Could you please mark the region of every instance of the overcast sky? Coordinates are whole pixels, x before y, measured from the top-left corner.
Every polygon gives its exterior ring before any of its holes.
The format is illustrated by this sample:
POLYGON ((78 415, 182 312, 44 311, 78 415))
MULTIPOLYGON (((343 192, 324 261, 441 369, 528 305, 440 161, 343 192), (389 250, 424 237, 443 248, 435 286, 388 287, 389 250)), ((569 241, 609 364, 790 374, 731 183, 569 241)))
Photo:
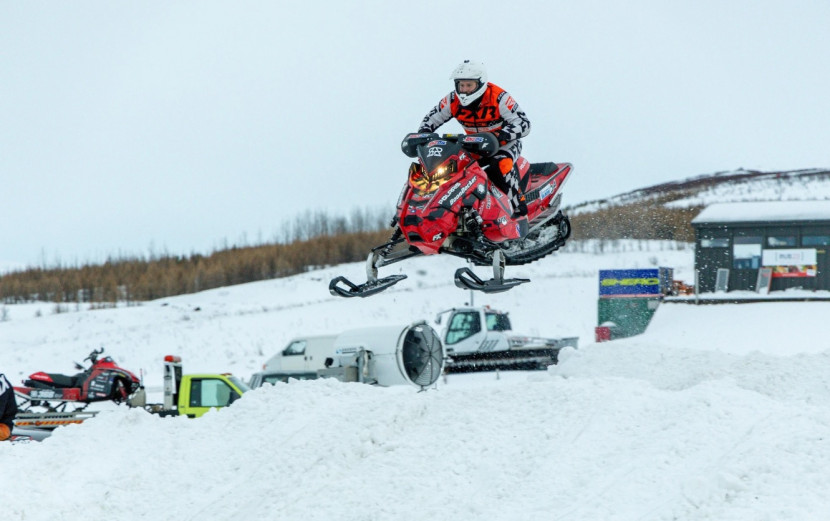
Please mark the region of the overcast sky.
POLYGON ((417 128, 424 114, 452 88, 448 73, 465 57, 486 62, 492 81, 512 93, 533 123, 523 152, 530 161, 569 161, 576 171, 565 192, 566 205, 588 201, 663 182, 742 167, 765 170, 830 167, 830 66, 830 3, 823 1, 537 1, 454 3, 428 0, 417 2, 150 1, 132 2, 90 0, 73 2, 0 2, 0 266, 98 262, 109 256, 206 253, 226 245, 270 241, 296 213, 311 209, 346 215, 355 208, 393 206, 403 185, 409 160, 399 150, 401 137, 417 128))

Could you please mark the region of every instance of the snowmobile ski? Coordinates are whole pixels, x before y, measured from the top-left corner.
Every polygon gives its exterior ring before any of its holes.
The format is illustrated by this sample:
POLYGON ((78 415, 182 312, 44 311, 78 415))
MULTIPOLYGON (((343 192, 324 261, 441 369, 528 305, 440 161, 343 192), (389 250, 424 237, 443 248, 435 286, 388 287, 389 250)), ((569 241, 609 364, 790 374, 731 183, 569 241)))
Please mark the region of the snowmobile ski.
POLYGON ((350 297, 367 297, 380 292, 406 278, 406 275, 393 275, 374 280, 371 280, 359 285, 353 283, 343 276, 339 276, 331 280, 329 287, 330 292, 335 296, 350 297), (345 287, 338 284, 342 283, 345 287))
POLYGON ((485 281, 479 277, 468 267, 460 268, 456 270, 454 279, 456 286, 462 289, 467 289, 479 291, 486 293, 496 293, 506 291, 516 286, 530 281, 530 279, 513 278, 505 279, 504 275, 506 259, 504 253, 500 250, 493 251, 493 259, 492 263, 493 271, 493 278, 485 281))
POLYGON ((367 257, 366 266, 367 283, 355 284, 343 276, 339 276, 331 280, 329 286, 330 293, 335 296, 348 297, 367 297, 381 292, 406 278, 406 274, 392 275, 378 279, 378 267, 400 261, 414 256, 421 255, 420 251, 407 249, 403 239, 399 238, 400 230, 396 228, 396 232, 391 240, 383 245, 373 248, 367 257), (403 250, 399 246, 404 246, 403 250))
POLYGON ((462 289, 467 289, 479 291, 486 293, 495 293, 507 291, 518 285, 525 283, 530 282, 530 279, 517 278, 484 280, 479 277, 468 267, 458 269, 455 273, 455 285, 462 289))

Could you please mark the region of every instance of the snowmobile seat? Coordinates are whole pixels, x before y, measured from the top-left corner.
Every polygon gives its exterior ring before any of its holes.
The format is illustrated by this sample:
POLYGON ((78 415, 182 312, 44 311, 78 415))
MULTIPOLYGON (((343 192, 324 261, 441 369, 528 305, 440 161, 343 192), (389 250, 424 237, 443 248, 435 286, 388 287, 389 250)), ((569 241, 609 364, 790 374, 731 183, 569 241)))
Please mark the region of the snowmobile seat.
POLYGON ((542 175, 546 176, 551 174, 555 172, 559 168, 557 164, 553 162, 545 162, 543 163, 531 163, 529 170, 529 172, 532 176, 535 175, 542 175))
POLYGON ((45 382, 37 380, 27 380, 23 383, 28 387, 39 388, 67 388, 80 387, 85 373, 80 373, 73 376, 69 376, 61 374, 49 373, 45 373, 51 378, 52 382, 45 382))

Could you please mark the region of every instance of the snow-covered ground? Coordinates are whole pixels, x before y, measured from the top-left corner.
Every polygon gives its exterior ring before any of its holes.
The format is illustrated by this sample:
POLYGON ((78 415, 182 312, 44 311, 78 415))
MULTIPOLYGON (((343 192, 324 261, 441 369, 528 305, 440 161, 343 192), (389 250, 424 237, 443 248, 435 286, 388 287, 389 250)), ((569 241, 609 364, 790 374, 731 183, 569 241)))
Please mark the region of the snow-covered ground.
MULTIPOLYGON (((645 335, 594 345, 599 269, 669 266, 677 278, 692 282, 692 251, 670 249, 659 243, 644 251, 557 254, 529 266, 510 268, 509 276, 531 277, 532 282, 501 295, 475 295, 475 305, 487 304, 510 312, 516 331, 541 336, 580 336, 580 349, 563 352, 560 364, 544 372, 452 375, 424 393, 408 387, 383 388, 321 380, 256 389, 228 408, 194 419, 156 417, 142 411, 115 407, 80 425, 62 428, 43 443, 0 445, 0 509, 6 519, 187 519, 420 520, 424 519, 609 520, 830 520, 830 352, 824 326, 830 303, 804 302, 698 306, 662 304, 645 335)), ((405 324, 470 301, 470 293, 453 287, 452 272, 462 265, 456 258, 419 258, 383 269, 382 276, 404 270, 411 276, 385 293, 366 299, 336 299, 327 293, 328 280, 338 273, 360 280, 362 264, 325 269, 290 278, 237 286, 108 310, 69 309, 57 314, 51 304, 6 306, 0 326, 0 370, 16 383, 33 371, 72 372, 72 363, 101 345, 125 368, 143 371, 148 386, 160 385, 162 356, 182 355, 186 372, 229 371, 246 378, 293 336, 335 332, 359 326, 405 324)))

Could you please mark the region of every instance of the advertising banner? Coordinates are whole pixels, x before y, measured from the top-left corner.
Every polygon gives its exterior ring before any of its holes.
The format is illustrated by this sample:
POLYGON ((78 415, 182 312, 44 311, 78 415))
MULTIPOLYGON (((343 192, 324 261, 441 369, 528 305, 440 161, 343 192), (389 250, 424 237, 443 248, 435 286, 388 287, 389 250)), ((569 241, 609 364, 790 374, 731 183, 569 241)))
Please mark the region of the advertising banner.
POLYGON ((762 264, 772 269, 771 278, 810 277, 815 277, 817 273, 817 251, 813 248, 805 249, 767 249, 763 251, 763 260, 762 264))
POLYGON ((599 270, 599 296, 606 297, 656 296, 661 295, 660 273, 658 269, 629 269, 625 270, 599 270))

